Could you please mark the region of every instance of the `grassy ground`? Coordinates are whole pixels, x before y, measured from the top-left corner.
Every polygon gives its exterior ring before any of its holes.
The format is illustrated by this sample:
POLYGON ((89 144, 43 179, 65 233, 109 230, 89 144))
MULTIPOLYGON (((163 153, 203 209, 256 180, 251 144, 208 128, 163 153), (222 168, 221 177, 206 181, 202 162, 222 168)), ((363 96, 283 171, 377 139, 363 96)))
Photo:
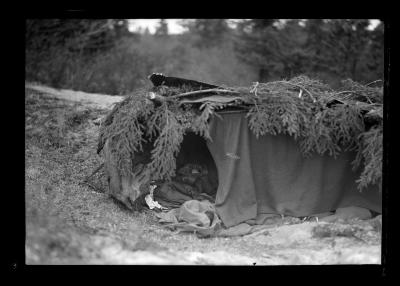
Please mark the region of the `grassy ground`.
POLYGON ((90 186, 81 182, 103 161, 95 152, 97 143, 98 127, 98 119, 105 115, 107 110, 94 108, 88 105, 48 97, 26 88, 26 148, 25 152, 26 164, 26 264, 194 264, 198 265, 219 264, 269 265, 278 264, 359 264, 380 263, 380 217, 367 221, 360 221, 331 223, 303 222, 296 220, 284 220, 272 225, 269 231, 261 234, 241 237, 199 239, 195 235, 176 233, 161 227, 152 212, 130 212, 111 199, 104 192, 107 186, 101 171, 91 179, 95 186, 90 186))

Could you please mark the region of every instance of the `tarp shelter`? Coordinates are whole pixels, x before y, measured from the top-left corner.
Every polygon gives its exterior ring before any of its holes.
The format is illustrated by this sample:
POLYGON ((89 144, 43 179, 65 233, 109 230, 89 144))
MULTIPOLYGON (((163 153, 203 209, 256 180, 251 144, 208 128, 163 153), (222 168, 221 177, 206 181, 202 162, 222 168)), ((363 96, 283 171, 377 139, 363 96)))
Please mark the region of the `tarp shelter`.
MULTIPOLYGON (((210 118, 209 129, 211 140, 206 140, 201 137, 190 132, 186 133, 177 160, 178 167, 188 163, 200 163, 207 166, 209 179, 216 183, 215 208, 218 215, 226 227, 234 226, 244 222, 251 222, 255 224, 263 224, 264 220, 272 214, 299 217, 308 216, 333 211, 339 208, 353 206, 365 208, 378 213, 382 212, 382 198, 377 185, 371 185, 361 191, 357 189, 356 181, 360 174, 361 170, 352 170, 351 162, 355 159, 355 152, 351 151, 343 152, 337 157, 315 154, 306 158, 301 152, 297 143, 293 137, 283 134, 273 135, 267 134, 257 138, 249 128, 248 119, 244 110, 222 110, 210 118)), ((111 175, 111 193, 120 193, 123 199, 139 187, 135 186, 134 179, 121 178, 117 171, 109 166, 108 170, 111 175)), ((235 101, 234 97, 228 99, 212 95, 193 100, 183 99, 187 102, 202 103, 209 101, 235 101)))
POLYGON ((306 159, 301 153, 297 144, 293 138, 287 135, 264 135, 257 139, 248 127, 247 120, 244 113, 222 114, 222 118, 214 117, 211 122, 211 130, 212 142, 206 142, 217 167, 219 184, 215 203, 216 209, 223 223, 229 227, 251 219, 262 224, 266 214, 279 214, 300 217, 332 211, 342 207, 355 206, 361 207, 381 213, 381 194, 376 187, 369 187, 361 192, 357 189, 356 180, 359 176, 359 172, 352 171, 350 162, 354 160, 355 154, 350 152, 343 153, 336 159, 328 155, 315 155, 306 159))

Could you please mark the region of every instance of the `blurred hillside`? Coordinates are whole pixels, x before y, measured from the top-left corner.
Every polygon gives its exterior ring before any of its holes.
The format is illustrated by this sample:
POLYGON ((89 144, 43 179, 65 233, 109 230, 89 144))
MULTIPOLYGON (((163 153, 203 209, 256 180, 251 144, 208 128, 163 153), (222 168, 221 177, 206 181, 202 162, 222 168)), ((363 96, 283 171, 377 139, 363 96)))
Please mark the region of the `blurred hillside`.
POLYGON ((183 20, 182 24, 186 29, 186 33, 170 35, 165 20, 161 19, 154 34, 129 32, 127 19, 100 19, 94 20, 74 19, 26 20, 26 80, 38 82, 56 87, 116 95, 128 94, 135 89, 149 85, 147 76, 153 72, 160 72, 170 76, 184 77, 216 84, 234 86, 242 85, 248 86, 255 81, 267 81, 291 77, 301 74, 319 78, 335 86, 343 79, 350 78, 365 84, 383 78, 383 22, 373 29, 369 29, 369 21, 361 19, 353 20, 291 20, 263 19, 235 20, 236 26, 229 25, 226 19, 207 19, 183 20))

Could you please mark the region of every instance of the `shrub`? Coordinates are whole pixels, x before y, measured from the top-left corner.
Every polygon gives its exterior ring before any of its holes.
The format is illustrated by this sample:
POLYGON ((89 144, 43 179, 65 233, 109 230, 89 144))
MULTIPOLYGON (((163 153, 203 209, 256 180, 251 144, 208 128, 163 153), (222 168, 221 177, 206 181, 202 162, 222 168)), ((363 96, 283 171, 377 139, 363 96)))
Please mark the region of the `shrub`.
POLYGON ((26 80, 38 81, 59 88, 67 88, 89 92, 102 93, 113 95, 129 94, 136 89, 148 86, 147 76, 154 72, 160 72, 168 75, 189 78, 218 84, 235 85, 243 85, 248 84, 256 79, 256 75, 254 69, 238 60, 234 52, 232 44, 228 42, 215 47, 201 48, 195 47, 183 37, 175 37, 161 38, 143 34, 139 40, 132 37, 126 37, 119 40, 111 49, 91 55, 86 55, 73 52, 61 47, 53 47, 45 52, 31 51, 26 51, 26 80))

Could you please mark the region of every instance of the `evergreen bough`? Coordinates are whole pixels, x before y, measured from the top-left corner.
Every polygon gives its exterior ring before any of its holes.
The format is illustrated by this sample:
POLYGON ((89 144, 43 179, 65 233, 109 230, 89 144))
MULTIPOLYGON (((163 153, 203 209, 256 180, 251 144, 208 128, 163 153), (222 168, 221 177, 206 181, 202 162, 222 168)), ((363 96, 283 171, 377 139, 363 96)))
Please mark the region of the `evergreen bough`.
MULTIPOLYGON (((322 155, 326 153, 335 157, 343 151, 352 150, 358 152, 353 164, 356 169, 363 163, 363 169, 360 177, 357 181, 360 190, 371 184, 381 184, 382 166, 383 93, 382 88, 371 87, 348 80, 342 81, 342 89, 334 90, 324 83, 304 76, 300 76, 287 81, 283 80, 265 83, 256 83, 249 87, 239 87, 229 88, 233 94, 225 93, 223 95, 239 97, 243 100, 233 105, 246 109, 249 127, 257 137, 267 134, 288 134, 297 141, 303 154, 309 156, 314 153, 322 155), (373 122, 372 127, 365 124, 366 118, 373 122)), ((166 99, 160 102, 148 99, 150 90, 139 90, 116 105, 102 123, 99 139, 99 151, 107 139, 115 163, 122 175, 133 175, 135 168, 133 161, 134 156, 143 151, 144 143, 152 146, 151 157, 144 171, 149 173, 154 180, 169 180, 175 175, 176 161, 185 132, 192 131, 206 139, 211 140, 209 132, 209 119, 213 116, 219 116, 216 111, 233 104, 206 102, 198 108, 193 104, 182 104, 175 95, 190 92, 188 88, 169 88, 162 86, 156 92, 166 99)))

